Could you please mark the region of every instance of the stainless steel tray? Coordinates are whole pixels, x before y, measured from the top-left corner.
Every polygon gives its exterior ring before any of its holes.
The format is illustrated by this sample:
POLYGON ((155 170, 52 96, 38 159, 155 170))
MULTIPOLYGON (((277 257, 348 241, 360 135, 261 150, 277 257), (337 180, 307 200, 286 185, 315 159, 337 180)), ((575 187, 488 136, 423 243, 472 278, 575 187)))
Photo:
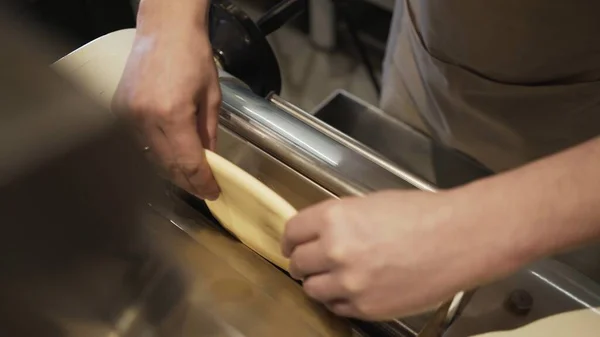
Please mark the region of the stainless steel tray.
POLYGON ((359 142, 388 159, 397 166, 402 168, 429 182, 438 188, 442 189, 457 186, 492 174, 492 172, 472 159, 452 149, 444 147, 427 136, 386 114, 379 109, 361 100, 343 89, 333 93, 322 103, 311 112, 317 119, 321 120, 351 138, 359 142))

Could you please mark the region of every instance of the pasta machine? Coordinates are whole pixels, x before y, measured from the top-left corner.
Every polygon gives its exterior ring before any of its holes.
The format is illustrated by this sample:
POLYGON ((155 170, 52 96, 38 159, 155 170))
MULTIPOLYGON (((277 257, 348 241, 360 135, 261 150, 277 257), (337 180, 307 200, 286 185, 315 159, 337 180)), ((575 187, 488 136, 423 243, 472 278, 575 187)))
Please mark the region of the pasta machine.
MULTIPOLYGON (((37 62, 36 39, 22 31, 10 30, 3 20, 2 42, 6 52, 0 56, 1 87, 0 160, 0 257, 1 336, 325 336, 313 327, 311 313, 329 315, 321 306, 308 300, 297 283, 223 231, 200 201, 156 178, 142 157, 142 153, 119 120, 106 109, 119 80, 133 40, 134 30, 114 32, 82 47, 55 63, 51 70, 37 62)), ((217 152, 266 184, 300 210, 326 199, 365 194, 382 189, 420 189, 431 193, 492 174, 464 156, 442 146, 359 99, 343 91, 335 92, 314 111, 306 112, 278 96, 275 89, 264 91, 266 84, 254 85, 229 72, 225 63, 217 60, 223 97, 217 152)), ((432 313, 378 323, 346 320, 357 336, 463 336, 514 328, 556 313, 600 306, 600 286, 595 275, 565 260, 549 259, 531 266, 507 278, 456 297, 432 313)))

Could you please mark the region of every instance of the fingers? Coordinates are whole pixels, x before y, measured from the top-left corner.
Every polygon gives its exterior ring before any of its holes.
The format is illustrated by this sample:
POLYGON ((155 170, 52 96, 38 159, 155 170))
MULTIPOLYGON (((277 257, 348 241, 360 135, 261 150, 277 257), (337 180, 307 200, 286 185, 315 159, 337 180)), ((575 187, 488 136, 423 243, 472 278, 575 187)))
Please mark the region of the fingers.
POLYGON ((302 211, 287 223, 282 240, 282 254, 286 257, 290 257, 296 246, 300 245, 309 241, 316 240, 319 236, 319 232, 321 221, 319 221, 317 217, 319 205, 302 211))
POLYGON ((337 279, 336 275, 333 273, 326 273, 307 277, 303 283, 303 287, 306 294, 310 297, 320 302, 327 303, 346 298, 348 294, 337 279))
MULTIPOLYGON (((140 138, 143 146, 147 146, 151 149, 147 154, 151 160, 163 168, 168 176, 176 185, 201 198, 212 200, 218 198, 220 191, 206 159, 203 143, 197 127, 198 123, 196 113, 197 109, 194 104, 177 108, 166 108, 160 109, 149 104, 142 104, 138 105, 126 102, 120 106, 116 105, 117 109, 123 110, 137 127, 137 138, 140 138)), ((210 133, 205 130, 205 135, 211 134, 212 136, 206 136, 208 142, 212 142, 214 147, 216 131, 216 125, 212 125, 210 133)), ((216 123, 217 119, 213 116, 209 123, 216 123)))
POLYGON ((325 303, 325 305, 330 311, 339 316, 345 317, 362 318, 363 317, 351 302, 347 300, 335 300, 325 303))
MULTIPOLYGON (((173 114, 157 128, 153 132, 152 138, 156 139, 160 137, 160 133, 162 133, 167 142, 170 153, 160 152, 161 158, 166 164, 170 173, 175 181, 190 192, 202 198, 213 200, 217 198, 219 194, 219 189, 206 159, 202 142, 198 134, 196 124, 196 117, 194 111, 187 113, 183 113, 178 116, 173 114)), ((163 149, 162 143, 160 149, 163 149)))
POLYGON ((301 280, 308 276, 322 273, 328 271, 332 266, 331 261, 328 260, 320 241, 316 240, 297 246, 292 253, 290 257, 290 264, 289 269, 290 275, 296 279, 301 280))

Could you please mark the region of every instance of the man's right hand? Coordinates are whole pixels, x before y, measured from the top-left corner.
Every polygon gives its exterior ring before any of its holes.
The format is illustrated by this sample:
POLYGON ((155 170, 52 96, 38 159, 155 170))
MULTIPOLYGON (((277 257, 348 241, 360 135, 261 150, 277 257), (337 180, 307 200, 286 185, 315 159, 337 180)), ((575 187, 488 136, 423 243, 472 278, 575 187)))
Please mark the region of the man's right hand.
MULTIPOLYGON (((142 141, 141 148, 146 148, 152 159, 158 163, 178 186, 203 199, 216 199, 219 194, 219 189, 207 163, 204 149, 215 149, 218 117, 221 96, 216 69, 201 10, 195 19, 184 15, 183 1, 166 7, 167 1, 143 1, 138 16, 138 25, 135 42, 113 102, 115 110, 123 113, 133 121, 142 141), (168 15, 170 10, 181 16, 168 15)), ((190 2, 190 6, 197 6, 198 1, 190 2)))

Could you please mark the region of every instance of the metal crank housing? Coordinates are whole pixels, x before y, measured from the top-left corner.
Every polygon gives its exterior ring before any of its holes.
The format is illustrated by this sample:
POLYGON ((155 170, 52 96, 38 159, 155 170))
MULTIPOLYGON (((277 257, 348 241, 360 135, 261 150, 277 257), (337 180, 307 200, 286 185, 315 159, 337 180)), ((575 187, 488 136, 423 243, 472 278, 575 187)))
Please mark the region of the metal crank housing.
POLYGON ((255 23, 244 11, 230 1, 226 0, 216 0, 211 3, 209 18, 209 35, 217 63, 221 68, 247 84, 255 94, 264 97, 271 93, 279 94, 281 90, 281 74, 277 58, 266 37, 299 14, 305 9, 305 1, 293 0, 282 1, 270 10, 255 23))

